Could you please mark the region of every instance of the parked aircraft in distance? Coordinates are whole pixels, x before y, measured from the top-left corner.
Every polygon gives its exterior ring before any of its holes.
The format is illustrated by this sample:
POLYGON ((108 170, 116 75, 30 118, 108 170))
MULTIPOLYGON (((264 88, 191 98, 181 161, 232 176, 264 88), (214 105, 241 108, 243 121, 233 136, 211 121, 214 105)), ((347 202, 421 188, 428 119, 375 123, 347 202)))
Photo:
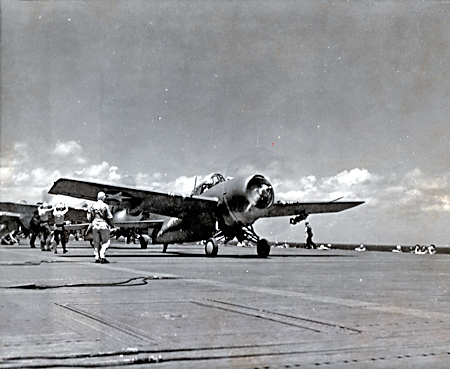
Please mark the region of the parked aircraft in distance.
MULTIPOLYGON (((26 235, 30 233, 30 222, 33 215, 37 210, 40 204, 32 204, 12 202, 0 202, 0 223, 6 226, 2 232, 3 234, 11 231, 15 229, 17 230, 20 228, 26 235)), ((65 217, 69 222, 86 222, 86 209, 69 207, 69 209, 65 217)), ((52 213, 50 213, 50 219, 52 219, 52 213)))
POLYGON ((222 240, 226 243, 235 238, 239 241, 247 240, 257 243, 257 255, 263 259, 270 254, 270 246, 267 240, 259 237, 253 229, 253 223, 260 218, 270 217, 291 216, 291 224, 295 224, 305 219, 309 214, 320 213, 339 212, 363 204, 363 201, 341 202, 336 201, 326 202, 274 202, 275 194, 272 186, 268 179, 259 174, 226 180, 221 174, 213 174, 210 179, 197 186, 190 195, 163 192, 61 178, 54 183, 49 193, 68 196, 95 201, 100 190, 107 194, 106 202, 110 201, 118 203, 129 214, 146 213, 164 221, 159 231, 151 233, 152 244, 163 244, 165 250, 168 244, 201 241, 205 241, 205 253, 209 256, 216 256, 218 252, 218 241, 222 240))

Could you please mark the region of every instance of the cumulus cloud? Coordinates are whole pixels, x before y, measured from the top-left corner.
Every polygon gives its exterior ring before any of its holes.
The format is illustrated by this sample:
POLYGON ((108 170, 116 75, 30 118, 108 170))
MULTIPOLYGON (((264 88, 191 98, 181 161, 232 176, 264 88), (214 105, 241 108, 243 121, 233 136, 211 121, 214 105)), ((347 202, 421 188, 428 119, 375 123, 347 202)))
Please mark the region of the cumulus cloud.
POLYGON ((375 186, 379 185, 381 177, 372 174, 366 169, 355 168, 349 171, 344 171, 330 177, 318 178, 312 175, 302 177, 296 180, 276 181, 274 185, 276 192, 276 196, 278 200, 309 201, 329 201, 341 197, 348 199, 356 199, 362 196, 366 199, 371 197, 371 191, 375 186))
POLYGON ((450 173, 443 173, 438 176, 428 176, 421 171, 420 169, 416 168, 406 174, 402 182, 410 185, 414 185, 415 188, 419 188, 423 190, 448 189, 450 186, 450 173))
POLYGON ((84 169, 81 171, 83 175, 84 176, 93 180, 100 179, 104 179, 109 178, 109 172, 110 166, 108 162, 104 161, 103 162, 99 164, 93 165, 84 169))
POLYGON ((157 172, 151 174, 145 173, 138 173, 135 177, 135 185, 141 188, 145 187, 146 188, 157 189, 161 186, 160 182, 162 177, 161 173, 157 172))
POLYGON ((53 151, 54 154, 57 155, 66 156, 70 155, 79 154, 82 152, 82 148, 76 141, 72 140, 66 142, 58 141, 53 151))
MULTIPOLYGON (((167 182, 160 182, 159 186, 159 190, 179 193, 190 194, 194 188, 195 180, 196 176, 190 177, 184 176, 180 176, 173 181, 167 182)), ((197 185, 201 182, 197 177, 197 185)))
POLYGON ((116 166, 111 166, 109 169, 109 179, 113 181, 119 181, 121 179, 121 175, 118 172, 118 167, 116 166))
POLYGON ((130 177, 131 176, 121 174, 120 170, 116 165, 111 165, 106 161, 104 161, 99 164, 92 165, 88 167, 85 167, 79 170, 74 171, 74 175, 79 178, 83 180, 87 180, 103 182, 110 182, 119 184, 130 185, 135 185, 135 179, 130 177))
POLYGON ((427 205, 424 210, 432 212, 441 211, 450 212, 450 196, 448 195, 444 195, 440 196, 435 196, 433 199, 433 203, 431 203, 428 207, 427 205))
POLYGON ((2 150, 2 154, 0 158, 0 183, 3 186, 9 184, 14 184, 14 182, 17 178, 15 177, 22 172, 26 173, 28 171, 24 170, 29 162, 28 146, 20 142, 15 142, 11 147, 7 147, 2 150))
POLYGON ((31 182, 30 185, 34 185, 34 186, 42 188, 43 187, 47 187, 49 188, 52 183, 53 182, 57 179, 61 177, 61 173, 57 170, 48 170, 44 168, 36 168, 31 171, 31 174, 29 178, 31 182))
POLYGON ((354 186, 360 185, 368 181, 373 177, 367 169, 362 169, 356 168, 349 171, 344 171, 337 174, 336 176, 327 178, 322 181, 325 186, 330 186, 332 187, 337 186, 346 188, 354 186))

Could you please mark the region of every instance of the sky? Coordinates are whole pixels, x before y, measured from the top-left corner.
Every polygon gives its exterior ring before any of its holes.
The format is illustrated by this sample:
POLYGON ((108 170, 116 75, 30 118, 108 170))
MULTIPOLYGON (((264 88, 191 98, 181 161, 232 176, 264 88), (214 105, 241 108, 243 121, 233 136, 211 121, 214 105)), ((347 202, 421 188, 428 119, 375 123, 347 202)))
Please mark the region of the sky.
MULTIPOLYGON (((47 193, 54 181, 61 177, 190 194, 195 182, 216 171, 227 177, 257 174, 266 175, 274 186, 276 200, 308 201, 363 200, 366 204, 340 213, 308 216, 316 243, 417 244, 450 245, 450 129, 449 118, 450 84, 450 4, 446 1, 371 1, 263 0, 231 1, 109 0, 21 1, 1 0, 0 201, 61 201, 47 193)), ((259 235, 273 241, 304 241, 303 222, 291 227, 288 217, 258 220, 254 227, 259 235)))

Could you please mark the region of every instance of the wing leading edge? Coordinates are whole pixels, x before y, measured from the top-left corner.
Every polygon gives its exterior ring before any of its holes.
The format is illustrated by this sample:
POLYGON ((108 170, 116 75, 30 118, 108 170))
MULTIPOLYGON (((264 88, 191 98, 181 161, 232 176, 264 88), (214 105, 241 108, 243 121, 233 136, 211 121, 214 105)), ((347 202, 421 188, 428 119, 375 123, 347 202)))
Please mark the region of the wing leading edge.
POLYGON ((274 204, 269 208, 265 211, 263 217, 272 217, 287 216, 304 214, 305 215, 316 213, 325 213, 340 212, 360 205, 364 203, 364 201, 353 201, 349 202, 310 202, 306 203, 296 202, 293 203, 289 202, 284 203, 280 202, 274 204))
POLYGON ((97 199, 97 192, 102 191, 107 194, 106 203, 118 203, 130 209, 136 209, 162 215, 173 217, 183 218, 187 216, 195 216, 195 214, 211 213, 217 208, 218 199, 193 196, 150 190, 144 190, 133 188, 68 179, 62 178, 57 180, 49 191, 50 194, 56 194, 69 196, 94 201, 97 199))

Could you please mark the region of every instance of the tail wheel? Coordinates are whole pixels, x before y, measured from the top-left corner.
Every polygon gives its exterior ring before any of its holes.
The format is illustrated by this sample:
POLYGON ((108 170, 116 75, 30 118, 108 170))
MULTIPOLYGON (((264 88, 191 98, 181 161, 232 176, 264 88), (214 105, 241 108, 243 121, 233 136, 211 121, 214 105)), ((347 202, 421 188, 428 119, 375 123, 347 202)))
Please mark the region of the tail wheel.
POLYGON ((270 252, 270 246, 267 240, 265 239, 259 239, 257 243, 257 253, 259 258, 267 258, 270 252))
POLYGON ((205 254, 210 257, 214 257, 217 256, 218 252, 218 244, 216 239, 215 238, 211 238, 207 240, 205 246, 205 254))

